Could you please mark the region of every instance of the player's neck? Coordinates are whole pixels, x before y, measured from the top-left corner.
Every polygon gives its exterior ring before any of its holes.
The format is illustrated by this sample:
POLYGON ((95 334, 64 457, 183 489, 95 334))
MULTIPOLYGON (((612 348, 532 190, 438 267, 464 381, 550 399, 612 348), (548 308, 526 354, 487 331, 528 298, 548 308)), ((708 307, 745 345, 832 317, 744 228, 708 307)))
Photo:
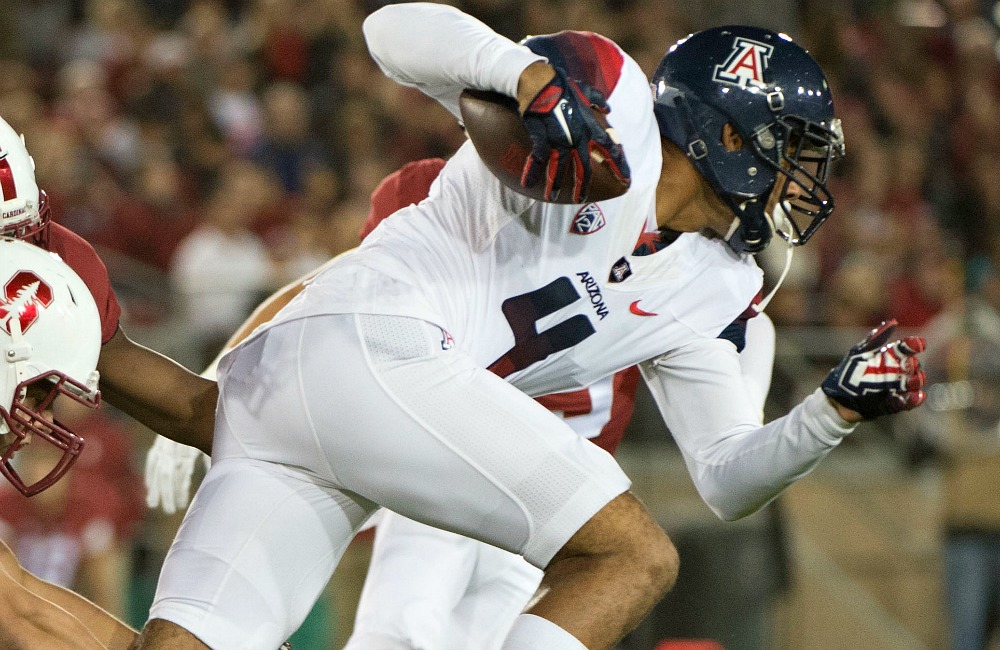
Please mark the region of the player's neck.
POLYGON ((690 161, 678 147, 669 141, 661 140, 663 155, 661 174, 656 193, 656 218, 658 227, 683 232, 693 232, 708 229, 718 232, 720 228, 725 231, 732 219, 731 213, 690 161))

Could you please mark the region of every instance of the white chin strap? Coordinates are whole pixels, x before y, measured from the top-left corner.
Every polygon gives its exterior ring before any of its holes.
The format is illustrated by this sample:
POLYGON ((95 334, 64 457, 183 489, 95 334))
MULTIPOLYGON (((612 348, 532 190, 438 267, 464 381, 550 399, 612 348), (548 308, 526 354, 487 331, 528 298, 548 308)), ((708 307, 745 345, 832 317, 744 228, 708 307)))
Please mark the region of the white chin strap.
POLYGON ((728 242, 737 231, 741 223, 741 219, 737 215, 733 220, 728 230, 724 236, 723 240, 728 242))
POLYGON ((794 247, 790 241, 784 237, 778 235, 778 231, 787 232, 794 232, 789 218, 791 211, 790 203, 786 201, 778 204, 768 216, 772 231, 776 237, 772 237, 772 241, 777 238, 786 244, 786 252, 784 268, 773 288, 761 302, 751 306, 757 314, 762 313, 784 281, 791 267, 794 247))

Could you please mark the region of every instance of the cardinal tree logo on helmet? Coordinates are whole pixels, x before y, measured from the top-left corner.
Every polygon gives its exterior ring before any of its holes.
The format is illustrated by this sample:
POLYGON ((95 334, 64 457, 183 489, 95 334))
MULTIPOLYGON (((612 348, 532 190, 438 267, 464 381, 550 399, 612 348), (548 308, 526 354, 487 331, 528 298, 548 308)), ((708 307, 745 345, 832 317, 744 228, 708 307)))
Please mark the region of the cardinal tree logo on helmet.
POLYGON ((713 79, 719 82, 744 88, 750 87, 761 88, 765 87, 763 74, 767 67, 769 58, 773 50, 771 45, 742 37, 737 37, 733 45, 733 49, 724 63, 716 66, 713 75, 713 79))
POLYGON ((53 299, 52 289, 46 282, 30 271, 22 270, 15 273, 13 277, 7 281, 0 296, 0 327, 8 334, 12 334, 11 323, 12 319, 17 317, 19 321, 21 334, 25 332, 37 321, 41 310, 49 306, 53 299))

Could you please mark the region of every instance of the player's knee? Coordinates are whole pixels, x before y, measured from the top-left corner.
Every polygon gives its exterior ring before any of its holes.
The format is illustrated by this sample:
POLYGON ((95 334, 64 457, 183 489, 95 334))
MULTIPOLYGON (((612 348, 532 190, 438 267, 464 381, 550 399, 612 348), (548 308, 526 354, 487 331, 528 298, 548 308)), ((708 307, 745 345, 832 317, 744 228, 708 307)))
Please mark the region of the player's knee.
POLYGON ((653 534, 647 543, 644 555, 646 559, 645 567, 652 589, 662 594, 670 590, 676 582, 679 572, 680 560, 678 551, 666 533, 658 528, 658 534, 653 534))
POLYGON ((663 529, 655 522, 642 504, 629 493, 623 493, 610 502, 589 520, 567 543, 553 559, 553 564, 568 558, 591 558, 598 562, 607 561, 621 580, 630 582, 636 586, 645 585, 648 591, 663 593, 674 585, 679 571, 679 558, 677 550, 663 529))
POLYGON ((676 548, 665 531, 649 517, 628 531, 622 531, 621 542, 617 551, 619 569, 627 573, 626 579, 636 586, 645 585, 644 592, 654 596, 661 596, 671 589, 677 580, 679 569, 679 555, 676 548))

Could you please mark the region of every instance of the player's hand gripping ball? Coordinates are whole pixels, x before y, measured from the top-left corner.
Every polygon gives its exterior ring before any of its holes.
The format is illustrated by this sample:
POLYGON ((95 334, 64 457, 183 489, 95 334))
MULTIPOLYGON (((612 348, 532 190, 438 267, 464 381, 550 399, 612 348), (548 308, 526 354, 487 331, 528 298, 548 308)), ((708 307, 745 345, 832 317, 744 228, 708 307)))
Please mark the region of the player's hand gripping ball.
POLYGON ((460 109, 465 128, 482 161, 504 185, 517 192, 538 200, 563 204, 578 204, 615 198, 625 193, 630 183, 630 173, 621 145, 615 141, 606 119, 607 103, 598 91, 573 81, 558 73, 529 105, 522 120, 515 99, 494 92, 467 90, 460 96, 460 109))
POLYGON ((926 381, 926 376, 916 355, 925 350, 926 344, 922 337, 912 336, 889 342, 897 325, 896 320, 891 320, 872 330, 865 339, 853 347, 838 365, 830 371, 822 385, 823 392, 839 404, 860 414, 866 420, 915 408, 924 402, 926 395, 923 389, 926 381))

